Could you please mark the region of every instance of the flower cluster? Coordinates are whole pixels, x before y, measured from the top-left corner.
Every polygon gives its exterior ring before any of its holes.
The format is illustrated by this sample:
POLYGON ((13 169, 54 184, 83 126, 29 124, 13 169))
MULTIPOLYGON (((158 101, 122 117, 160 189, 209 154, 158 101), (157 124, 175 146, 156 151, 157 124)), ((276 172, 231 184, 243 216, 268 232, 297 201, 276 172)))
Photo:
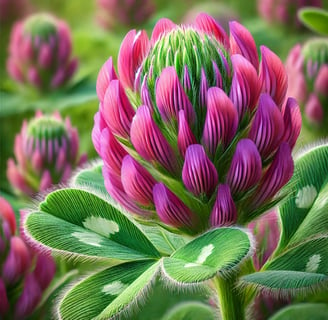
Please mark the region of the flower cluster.
POLYGON ((54 17, 48 14, 36 14, 28 17, 22 21, 17 22, 13 27, 10 40, 9 51, 9 57, 7 61, 7 69, 10 76, 15 80, 23 84, 31 86, 40 91, 45 91, 52 90, 65 85, 77 69, 77 59, 71 57, 72 49, 71 37, 69 28, 65 22, 54 17))
POLYGON ((316 7, 322 7, 322 0, 258 0, 257 5, 259 14, 267 21, 270 23, 276 23, 288 26, 293 26, 299 28, 301 24, 297 17, 297 11, 302 8, 307 6, 316 7))
POLYGON ((17 161, 17 165, 13 159, 8 159, 7 175, 8 179, 14 188, 18 191, 27 195, 32 195, 40 191, 44 191, 52 185, 61 182, 65 182, 70 176, 74 168, 87 160, 85 155, 79 156, 79 141, 77 129, 72 127, 69 118, 64 121, 58 113, 51 115, 44 115, 38 111, 36 115, 30 122, 24 121, 21 131, 15 138, 14 152, 17 161))
POLYGON ((1 319, 25 319, 33 312, 41 300, 43 291, 48 287, 55 273, 55 263, 51 257, 34 253, 16 233, 16 222, 13 210, 9 203, 3 198, 0 197, 0 315, 1 319))
POLYGON ((293 163, 291 152, 301 129, 301 116, 296 100, 286 97, 287 78, 283 64, 277 56, 266 47, 261 47, 261 61, 258 56, 254 40, 248 30, 237 22, 230 22, 230 37, 213 18, 205 14, 200 14, 193 25, 178 26, 168 19, 162 19, 156 24, 150 40, 145 31, 130 30, 122 42, 118 58, 118 78, 111 58, 102 66, 97 81, 97 91, 100 103, 92 135, 95 147, 104 162, 103 173, 107 190, 111 196, 132 213, 154 218, 174 227, 196 233, 213 226, 224 226, 238 223, 243 224, 253 219, 272 199, 293 174, 293 163))
POLYGON ((155 8, 152 0, 97 0, 97 21, 100 25, 106 29, 114 29, 118 25, 122 25, 128 27, 132 27, 143 23, 148 20, 153 13, 155 8))
POLYGON ((309 40, 302 46, 298 44, 292 48, 287 58, 286 65, 286 69, 289 75, 288 82, 288 94, 296 98, 299 103, 304 107, 304 112, 308 121, 315 124, 320 125, 324 128, 327 127, 323 124, 328 124, 328 116, 327 112, 328 100, 328 38, 314 38, 309 40))

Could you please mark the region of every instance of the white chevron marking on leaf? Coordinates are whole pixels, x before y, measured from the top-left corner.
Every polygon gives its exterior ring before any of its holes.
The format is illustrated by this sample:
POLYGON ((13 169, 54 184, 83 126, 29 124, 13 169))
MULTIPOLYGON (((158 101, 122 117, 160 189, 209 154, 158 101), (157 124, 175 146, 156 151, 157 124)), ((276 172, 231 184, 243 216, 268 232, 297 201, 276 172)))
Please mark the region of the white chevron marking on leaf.
POLYGON ((319 254, 315 254, 310 257, 306 265, 306 269, 305 270, 306 272, 310 272, 314 273, 318 270, 320 262, 321 262, 321 256, 319 254))
POLYGON ((88 229, 93 231, 106 237, 108 237, 112 234, 119 232, 119 225, 114 221, 103 218, 103 217, 92 216, 87 218, 83 221, 83 226, 88 229))
POLYGON ((101 247, 102 238, 97 234, 96 233, 84 232, 75 232, 71 234, 73 235, 72 236, 78 239, 79 241, 92 246, 101 247))
POLYGON ((298 194, 297 192, 295 203, 298 208, 302 208, 306 209, 310 208, 317 196, 317 192, 316 188, 312 185, 307 185, 298 191, 298 194))
POLYGON ((206 260, 211 254, 214 248, 214 245, 212 244, 206 245, 208 246, 203 247, 197 259, 194 263, 188 263, 183 266, 186 268, 188 268, 198 266, 201 264, 203 264, 206 260))
POLYGON ((114 295, 118 295, 125 290, 128 286, 128 284, 125 284, 120 281, 115 281, 113 282, 108 284, 103 287, 102 292, 106 294, 114 295))

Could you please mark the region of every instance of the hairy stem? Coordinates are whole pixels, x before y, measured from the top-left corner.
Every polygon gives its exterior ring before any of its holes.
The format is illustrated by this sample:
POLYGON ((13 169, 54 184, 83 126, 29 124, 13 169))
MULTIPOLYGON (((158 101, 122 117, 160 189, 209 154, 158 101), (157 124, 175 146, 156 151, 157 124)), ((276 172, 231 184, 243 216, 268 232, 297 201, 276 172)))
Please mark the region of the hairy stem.
POLYGON ((235 274, 227 278, 224 278, 220 276, 216 276, 214 279, 214 283, 219 299, 221 316, 222 320, 242 320, 245 318, 244 307, 244 300, 240 290, 237 289, 236 286, 237 275, 235 274))

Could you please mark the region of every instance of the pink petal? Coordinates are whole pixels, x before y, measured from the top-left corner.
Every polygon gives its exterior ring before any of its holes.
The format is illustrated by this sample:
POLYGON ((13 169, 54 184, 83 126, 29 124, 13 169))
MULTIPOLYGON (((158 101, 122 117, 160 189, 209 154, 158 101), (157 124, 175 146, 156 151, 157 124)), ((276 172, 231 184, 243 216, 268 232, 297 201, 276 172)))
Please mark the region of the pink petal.
POLYGON ((254 141, 263 159, 267 158, 276 150, 280 143, 284 132, 284 123, 282 115, 276 104, 268 94, 262 93, 259 100, 259 105, 253 120, 249 134, 249 138, 254 141))
POLYGON ((284 134, 282 140, 287 142, 292 150, 294 146, 300 133, 302 124, 302 118, 299 106, 297 102, 294 98, 288 98, 285 105, 284 104, 283 113, 284 125, 285 129, 284 134))
POLYGON ((157 183, 154 187, 153 191, 153 195, 156 211, 161 221, 174 227, 181 228, 186 228, 191 229, 196 226, 197 222, 197 218, 187 206, 171 191, 162 183, 157 183))
POLYGON ((238 112, 240 121, 242 119, 246 111, 253 111, 257 104, 260 92, 260 83, 255 69, 252 64, 239 54, 236 54, 231 57, 234 72, 232 82, 231 88, 229 96, 236 108, 238 112))
POLYGON ((232 198, 229 186, 225 184, 220 184, 218 188, 216 200, 212 211, 210 217, 210 225, 217 227, 228 226, 236 223, 237 219, 237 210, 234 202, 232 198))
POLYGON ((217 185, 218 180, 218 176, 217 171, 214 165, 207 156, 204 149, 201 145, 197 144, 193 144, 187 148, 186 152, 185 159, 182 171, 182 179, 185 186, 188 190, 196 196, 206 195, 209 199, 214 191, 217 185))
POLYGON ((137 34, 136 30, 130 30, 127 34, 123 40, 119 51, 118 58, 118 69, 120 80, 125 88, 129 88, 133 90, 134 86, 135 78, 136 71, 137 71, 149 49, 149 40, 147 34, 144 30, 140 31, 137 34))
POLYGON ((241 139, 238 143, 234 154, 231 163, 230 168, 228 172, 226 180, 229 185, 231 189, 232 193, 237 193, 246 191, 254 186, 260 180, 262 173, 262 163, 261 158, 256 146, 252 140, 248 139, 241 139))
POLYGON ((47 170, 45 170, 41 178, 39 189, 41 192, 46 190, 51 187, 52 183, 53 183, 51 175, 49 171, 47 170))
POLYGON ((56 270, 56 265, 51 255, 39 254, 38 254, 35 268, 33 272, 39 285, 41 289, 41 290, 45 290, 48 286, 52 280, 55 274, 56 270))
POLYGON ((108 89, 107 89, 101 111, 102 111, 102 115, 106 123, 113 133, 124 138, 129 138, 131 122, 135 112, 119 80, 112 80, 109 84, 108 89))
POLYGON ((94 126, 92 132, 92 141, 95 148, 98 154, 100 155, 100 143, 101 133, 104 128, 107 127, 104 119, 103 118, 102 114, 99 110, 95 115, 94 118, 94 126))
POLYGON ((166 67, 162 72, 157 82, 156 87, 156 103, 159 111, 164 121, 170 122, 170 121, 178 119, 178 114, 180 110, 184 110, 187 120, 189 124, 193 124, 195 120, 196 115, 192 105, 187 96, 181 84, 175 69, 174 67, 166 67))
POLYGON ((316 94, 312 93, 309 97, 308 101, 306 102, 305 109, 305 113, 309 121, 313 123, 320 124, 321 124, 324 118, 324 111, 321 103, 319 99, 316 94))
POLYGON ((228 36, 223 28, 218 24, 214 18, 209 15, 205 13, 200 13, 196 18, 194 24, 196 28, 200 31, 205 33, 209 35, 213 35, 217 40, 220 43, 226 48, 229 48, 229 41, 228 36))
POLYGON ((254 40, 250 32, 242 25, 236 21, 232 21, 229 23, 230 33, 230 46, 232 54, 240 54, 246 58, 254 67, 257 72, 259 65, 259 60, 256 45, 254 40))
POLYGON ((187 149, 189 145, 197 143, 197 141, 186 119, 185 114, 183 110, 179 110, 178 137, 178 146, 180 153, 183 157, 184 158, 186 150, 187 149))
POLYGON ((145 206, 149 206, 153 205, 153 187, 156 182, 155 180, 146 169, 135 160, 129 155, 126 155, 123 160, 122 164, 121 173, 121 179, 123 187, 128 196, 133 200, 138 203, 145 206))
POLYGON ((178 164, 173 150, 160 130, 153 119, 149 109, 147 106, 142 106, 137 109, 136 114, 133 119, 131 126, 131 130, 130 134, 132 143, 138 153, 147 161, 156 161, 172 174, 178 174, 178 164))
POLYGON ((221 88, 213 87, 208 90, 207 107, 207 112, 205 121, 203 134, 202 141, 205 146, 207 151, 214 157, 218 146, 222 143, 225 148, 235 135, 238 125, 238 116, 236 108, 226 94, 221 88))
POLYGON ((323 64, 320 68, 314 85, 315 92, 322 95, 326 97, 328 96, 328 62, 327 64, 323 64))
POLYGON ((287 75, 283 64, 278 56, 265 46, 261 46, 261 50, 262 58, 260 66, 260 79, 262 83, 262 92, 269 93, 277 105, 281 109, 282 104, 285 100, 287 89, 287 75))
POLYGON ((162 19, 159 19, 155 26, 154 26, 151 37, 151 42, 152 46, 154 45, 156 41, 157 41, 165 34, 169 32, 177 27, 175 23, 173 23, 170 19, 164 18, 160 18, 162 19))
POLYGON ((97 79, 96 89, 98 97, 101 102, 103 102, 105 95, 107 89, 110 82, 117 79, 117 77, 113 64, 112 57, 110 57, 104 64, 100 70, 97 79))
POLYGON ((12 207, 8 201, 5 198, 1 197, 0 198, 0 218, 2 221, 7 221, 10 227, 11 233, 11 234, 15 234, 16 228, 16 220, 14 211, 12 207))

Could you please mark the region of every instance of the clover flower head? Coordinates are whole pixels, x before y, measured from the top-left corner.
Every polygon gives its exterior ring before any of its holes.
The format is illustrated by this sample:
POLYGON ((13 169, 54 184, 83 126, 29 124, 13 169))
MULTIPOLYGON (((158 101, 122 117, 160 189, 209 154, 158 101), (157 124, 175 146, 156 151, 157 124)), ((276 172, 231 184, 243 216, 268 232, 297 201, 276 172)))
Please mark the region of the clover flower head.
POLYGON ((328 104, 328 38, 314 38, 310 39, 302 45, 298 44, 292 48, 287 58, 286 64, 286 68, 289 76, 288 80, 289 84, 288 90, 288 94, 292 96, 300 103, 303 108, 305 117, 309 124, 314 124, 320 128, 325 129, 325 124, 328 124, 328 111, 326 107, 328 104))
POLYGON ((110 195, 132 213, 156 219, 174 227, 193 233, 198 233, 212 226, 223 226, 250 221, 254 218, 251 213, 257 212, 266 204, 270 203, 277 193, 293 174, 292 149, 300 132, 301 118, 298 106, 294 99, 286 97, 287 77, 283 64, 271 50, 262 45, 259 59, 254 40, 248 30, 237 22, 230 22, 230 37, 214 19, 206 14, 200 14, 192 25, 177 25, 167 19, 162 19, 155 25, 150 40, 145 31, 130 30, 122 42, 118 58, 118 76, 111 57, 100 70, 97 82, 97 91, 100 102, 99 112, 95 115, 95 123, 92 136, 95 147, 104 162, 103 173, 106 187, 110 195))
POLYGON ((16 81, 24 85, 33 87, 42 92, 53 90, 65 85, 71 78, 77 69, 78 63, 77 59, 72 57, 72 44, 70 30, 66 23, 49 14, 43 13, 38 13, 27 17, 23 20, 16 23, 13 27, 11 34, 9 48, 9 56, 7 62, 7 69, 10 76, 16 81))
POLYGON ((0 197, 0 293, 0 314, 1 318, 10 319, 24 319, 33 312, 41 300, 43 292, 48 286, 53 278, 56 268, 53 259, 49 256, 37 253, 32 251, 20 236, 16 234, 16 223, 14 211, 9 203, 4 198, 0 197))
POLYGON ((58 112, 51 115, 44 115, 40 112, 37 112, 35 117, 28 122, 24 121, 21 131, 15 138, 14 152, 16 160, 12 159, 8 159, 7 176, 9 181, 16 190, 29 196, 41 191, 48 189, 51 185, 66 181, 70 176, 74 168, 86 161, 86 155, 79 156, 79 138, 76 128, 72 127, 69 118, 63 120, 58 112))

